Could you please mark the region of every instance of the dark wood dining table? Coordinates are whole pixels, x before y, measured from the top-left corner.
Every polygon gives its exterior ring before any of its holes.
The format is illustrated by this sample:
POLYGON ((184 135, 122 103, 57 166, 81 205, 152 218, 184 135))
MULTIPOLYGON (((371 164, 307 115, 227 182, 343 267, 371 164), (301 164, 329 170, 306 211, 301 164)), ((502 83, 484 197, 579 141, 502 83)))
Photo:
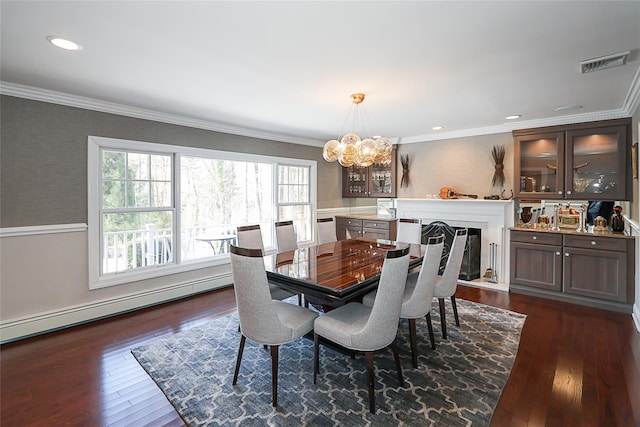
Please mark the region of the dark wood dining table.
POLYGON ((378 239, 356 238, 302 248, 293 251, 264 256, 268 280, 297 293, 302 293, 330 303, 343 303, 363 295, 377 287, 386 253, 390 249, 410 247, 410 268, 421 265, 426 248, 425 245, 404 243, 378 239))

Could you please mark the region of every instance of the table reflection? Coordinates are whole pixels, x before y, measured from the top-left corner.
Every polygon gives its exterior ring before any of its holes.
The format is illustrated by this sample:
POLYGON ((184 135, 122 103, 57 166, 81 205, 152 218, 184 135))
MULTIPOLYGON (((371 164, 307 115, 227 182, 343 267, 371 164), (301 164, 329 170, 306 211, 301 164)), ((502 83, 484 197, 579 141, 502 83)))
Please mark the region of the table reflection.
POLYGON ((318 296, 328 296, 335 299, 343 299, 376 286, 382 269, 387 250, 410 246, 411 265, 415 266, 421 263, 426 246, 382 240, 360 238, 339 241, 316 246, 308 247, 265 257, 265 264, 270 280, 278 282, 292 290, 318 296))

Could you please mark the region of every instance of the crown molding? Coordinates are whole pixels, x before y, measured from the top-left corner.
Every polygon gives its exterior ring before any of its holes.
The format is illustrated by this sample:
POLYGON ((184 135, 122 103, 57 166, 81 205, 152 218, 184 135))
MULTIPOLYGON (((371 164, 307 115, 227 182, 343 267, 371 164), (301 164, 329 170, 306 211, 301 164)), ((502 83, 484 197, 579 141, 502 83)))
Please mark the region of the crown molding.
MULTIPOLYGON (((326 141, 263 131, 165 113, 84 97, 12 83, 0 81, 0 94, 80 108, 148 120, 249 137, 316 147, 322 147, 326 141)), ((620 109, 524 121, 511 122, 493 126, 466 129, 422 135, 390 138, 394 143, 403 144, 434 141, 511 132, 518 129, 524 129, 630 117, 636 110, 640 102, 640 67, 635 75, 626 97, 623 105, 620 109)))
POLYGON ((623 106, 619 109, 555 117, 533 120, 512 122, 494 126, 453 131, 399 138, 398 144, 416 143, 483 135, 511 132, 518 129, 523 129, 562 125, 594 121, 631 117, 639 106, 640 100, 640 66, 633 79, 624 101, 623 106))
POLYGON ((254 138, 318 147, 322 147, 326 141, 269 132, 210 121, 197 119, 140 108, 84 97, 39 88, 0 81, 0 94, 90 110, 171 124, 254 138))
POLYGON ((640 102, 640 66, 636 73, 632 82, 629 90, 625 99, 624 105, 623 109, 627 112, 627 116, 632 116, 639 106, 640 102))
POLYGON ((404 144, 422 142, 426 142, 475 136, 512 132, 514 130, 580 123, 594 121, 624 118, 632 115, 627 108, 622 109, 572 115, 525 121, 520 121, 513 123, 506 123, 494 126, 438 133, 437 135, 424 135, 400 138, 399 144, 404 144))

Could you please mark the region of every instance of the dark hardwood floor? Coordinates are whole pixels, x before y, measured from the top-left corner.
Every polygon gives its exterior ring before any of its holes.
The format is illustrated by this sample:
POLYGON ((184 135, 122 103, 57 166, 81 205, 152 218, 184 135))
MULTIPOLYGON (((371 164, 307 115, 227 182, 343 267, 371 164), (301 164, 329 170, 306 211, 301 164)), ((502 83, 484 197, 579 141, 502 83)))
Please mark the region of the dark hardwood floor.
MULTIPOLYGON (((1 390, 0 425, 4 427, 17 426, 182 426, 183 422, 160 391, 130 354, 130 348, 190 328, 234 310, 235 301, 232 289, 227 288, 154 307, 72 328, 4 345, 0 348, 1 390)), ((633 328, 632 316, 520 295, 459 286, 456 297, 508 309, 527 315, 516 361, 492 420, 491 426, 640 426, 640 336, 633 328)))

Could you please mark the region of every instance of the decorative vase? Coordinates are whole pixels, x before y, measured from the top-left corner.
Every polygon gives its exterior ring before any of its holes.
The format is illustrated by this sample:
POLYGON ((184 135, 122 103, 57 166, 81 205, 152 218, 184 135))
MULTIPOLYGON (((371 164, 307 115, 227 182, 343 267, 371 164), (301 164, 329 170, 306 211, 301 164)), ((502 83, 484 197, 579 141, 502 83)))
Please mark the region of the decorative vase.
POLYGON ((622 207, 618 205, 613 207, 614 213, 611 217, 610 224, 612 231, 623 232, 625 227, 624 221, 624 217, 622 215, 622 207))
POLYGON ((532 218, 532 207, 522 207, 521 210, 520 214, 520 218, 522 222, 524 227, 529 227, 530 224, 529 224, 532 218))

